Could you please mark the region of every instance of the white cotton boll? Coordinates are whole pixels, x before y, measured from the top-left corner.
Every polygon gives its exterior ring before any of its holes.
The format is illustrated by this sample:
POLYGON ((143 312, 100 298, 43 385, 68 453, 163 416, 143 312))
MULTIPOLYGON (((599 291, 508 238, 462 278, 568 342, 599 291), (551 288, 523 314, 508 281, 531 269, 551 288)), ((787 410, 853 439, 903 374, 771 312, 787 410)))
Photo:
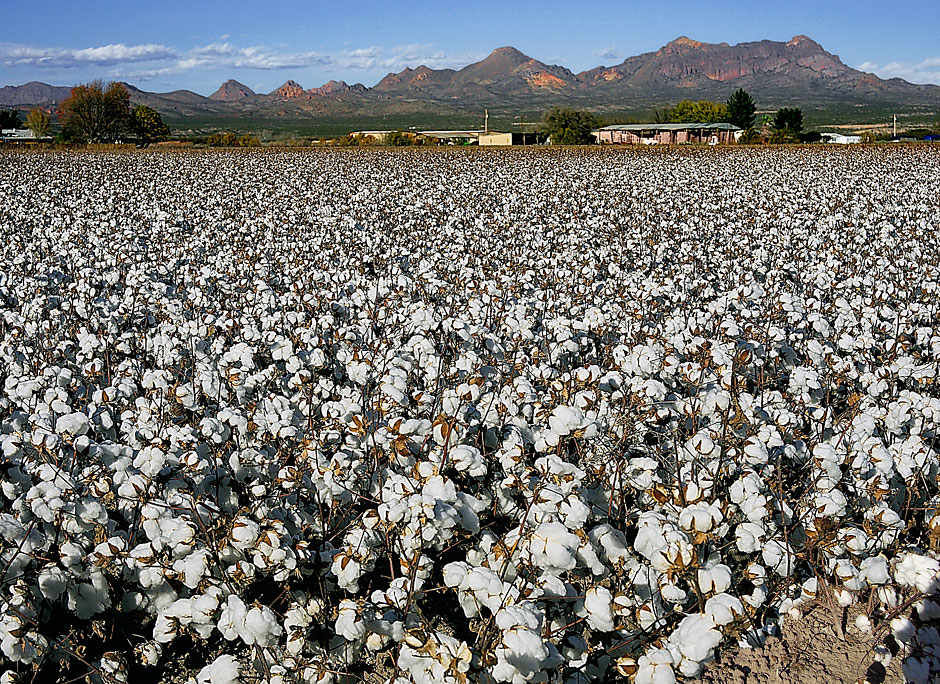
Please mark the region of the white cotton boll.
POLYGON ((243 551, 253 546, 258 538, 260 533, 260 526, 254 521, 241 515, 233 520, 231 534, 232 542, 232 546, 243 551))
POLYGON ((243 640, 250 645, 255 644, 264 647, 273 645, 282 632, 282 628, 278 622, 276 616, 268 606, 253 607, 245 616, 245 629, 241 635, 243 640))
POLYGON ((872 631, 872 621, 867 615, 861 614, 856 617, 854 622, 855 626, 861 633, 866 634, 872 631))
POLYGON ((56 421, 55 428, 57 433, 64 434, 74 437, 87 433, 90 428, 90 421, 83 413, 75 412, 59 417, 56 421))
POLYGON ((232 641, 240 637, 245 629, 245 618, 247 614, 247 609, 243 601, 238 597, 234 595, 229 595, 226 602, 226 605, 219 617, 217 627, 222 634, 227 640, 232 641))
POLYGON ((502 641, 503 647, 497 650, 497 655, 503 663, 502 669, 498 664, 494 670, 494 674, 498 679, 502 679, 497 672, 512 673, 518 672, 527 680, 533 674, 541 669, 543 663, 551 653, 539 635, 528 629, 516 627, 504 633, 502 641))
POLYGON ((902 666, 905 681, 912 683, 930 682, 936 680, 931 678, 931 673, 932 665, 936 666, 936 658, 911 656, 904 659, 902 666))
POLYGON ((776 572, 780 576, 785 577, 791 574, 793 565, 795 561, 793 550, 780 541, 772 539, 766 542, 762 548, 762 556, 764 563, 776 572))
POLYGON ((896 639, 903 644, 907 644, 913 640, 917 635, 917 626, 908 618, 903 616, 894 618, 890 622, 890 626, 893 634, 896 639))
POLYGON ((726 565, 718 563, 719 564, 708 564, 696 572, 700 590, 705 593, 721 593, 726 591, 730 588, 732 581, 732 576, 731 569, 726 565))
POLYGON ((533 534, 529 546, 533 561, 536 566, 543 570, 560 572, 573 569, 576 565, 576 556, 580 541, 578 537, 570 532, 562 523, 545 522, 540 524, 533 534))
POLYGON ((603 632, 608 632, 614 630, 614 616, 612 608, 612 593, 604 587, 592 587, 585 593, 584 607, 587 612, 587 622, 593 629, 603 632))
POLYGON ((634 684, 675 684, 676 680, 673 668, 674 663, 672 654, 666 649, 652 649, 638 659, 637 664, 638 668, 634 678, 634 684))
POLYGON ((602 550, 604 558, 609 562, 615 565, 630 557, 629 550, 626 538, 623 533, 608 524, 603 524, 595 527, 589 532, 589 537, 593 543, 600 546, 602 550))
POLYGON ((564 597, 568 595, 568 589, 565 583, 558 577, 552 574, 543 574, 537 579, 535 583, 541 590, 543 596, 554 597, 564 597))
POLYGON ((197 684, 237 684, 240 672, 240 668, 237 660, 233 656, 225 654, 218 657, 210 664, 201 669, 196 678, 197 684))
POLYGON ((762 544, 761 540, 764 535, 764 530, 762 526, 752 522, 743 522, 736 527, 735 532, 735 539, 736 547, 743 553, 755 553, 761 550, 762 544))
POLYGON ((38 582, 40 590, 44 597, 51 600, 58 599, 65 591, 69 580, 68 575, 61 569, 55 565, 50 563, 43 567, 38 576, 38 582))
POLYGON ((348 641, 352 642, 364 637, 368 631, 364 620, 359 616, 358 607, 355 601, 344 599, 339 604, 338 614, 335 624, 336 633, 348 641))
POLYGON ((558 406, 553 411, 549 418, 549 426, 553 434, 560 436, 566 436, 577 429, 583 420, 583 415, 580 409, 564 406, 558 406))
POLYGON ((854 594, 848 590, 843 589, 841 590, 836 590, 836 595, 838 604, 843 607, 847 607, 852 605, 855 601, 854 594))
POLYGON ((707 532, 720 523, 723 517, 720 510, 717 505, 700 502, 683 508, 679 515, 679 526, 686 531, 707 532))
POLYGON ((940 591, 940 563, 935 559, 915 553, 907 553, 902 556, 900 560, 896 562, 893 575, 896 581, 903 585, 916 587, 921 593, 930 594, 940 591))
POLYGON ((744 448, 744 462, 750 465, 762 465, 767 463, 769 459, 768 449, 765 443, 755 436, 751 436, 748 440, 744 448))
POLYGON ((443 569, 443 574, 445 585, 452 588, 461 586, 465 583, 470 566, 462 561, 456 561, 447 564, 443 569))
POLYGON ((94 615, 107 609, 111 604, 109 592, 109 586, 104 575, 99 569, 95 569, 91 574, 89 583, 84 582, 68 587, 68 607, 82 619, 88 619, 94 615))
POLYGON ((449 450, 449 456, 455 467, 458 471, 464 472, 473 477, 485 477, 487 470, 481 452, 475 447, 468 445, 459 445, 449 450))
POLYGON ((734 596, 724 593, 720 593, 708 599, 705 605, 705 614, 709 617, 719 626, 723 626, 731 623, 740 617, 744 615, 744 608, 741 600, 734 596))
POLYGON ((543 621, 543 614, 533 605, 517 604, 502 607, 496 614, 495 619, 496 623, 501 631, 507 631, 515 627, 521 627, 535 631, 541 630, 543 621))
POLYGON ((681 673, 689 677, 697 675, 700 671, 702 663, 711 657, 714 650, 721 641, 721 634, 712 618, 707 615, 699 614, 693 614, 686 617, 680 622, 676 630, 670 635, 668 640, 670 650, 681 658, 677 664, 681 673))
POLYGON ((890 579, 890 573, 887 560, 884 556, 879 554, 878 556, 874 556, 863 559, 860 565, 860 575, 869 583, 875 585, 879 585, 887 583, 890 579))
POLYGON ((664 601, 665 601, 675 604, 680 604, 684 603, 688 595, 686 591, 682 589, 674 583, 665 583, 660 585, 660 593, 664 601))
POLYGON ((940 620, 940 605, 934 601, 925 599, 914 605, 921 620, 925 621, 940 620))

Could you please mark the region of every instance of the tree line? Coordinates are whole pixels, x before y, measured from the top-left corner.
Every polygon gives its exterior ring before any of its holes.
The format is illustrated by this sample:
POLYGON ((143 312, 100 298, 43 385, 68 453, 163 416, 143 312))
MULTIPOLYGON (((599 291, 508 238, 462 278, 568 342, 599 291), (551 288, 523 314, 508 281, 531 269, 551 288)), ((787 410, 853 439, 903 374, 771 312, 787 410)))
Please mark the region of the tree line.
MULTIPOLYGON (((68 97, 60 103, 56 113, 62 130, 56 140, 63 142, 94 143, 112 143, 130 136, 142 147, 169 138, 170 130, 157 111, 146 105, 131 107, 129 91, 122 83, 110 82, 105 86, 101 80, 75 86, 68 97)), ((49 113, 39 108, 29 111, 25 124, 33 133, 36 138, 44 138, 50 134, 52 119, 49 113)), ((22 127, 19 110, 0 112, 0 123, 4 129, 22 127)))
MULTIPOLYGON (((684 100, 673 106, 653 111, 653 123, 729 123, 743 130, 738 142, 749 144, 762 142, 766 138, 771 143, 816 142, 822 138, 818 132, 804 132, 803 112, 800 108, 786 107, 779 109, 773 116, 767 115, 762 122, 761 130, 757 129, 756 103, 744 89, 738 89, 723 103, 704 100, 684 100)), ((591 112, 575 110, 569 107, 554 107, 542 115, 541 130, 556 144, 591 144, 595 141, 591 131, 603 125, 611 123, 627 123, 623 121, 605 121, 591 112)), ((637 120, 629 123, 643 123, 637 120)))

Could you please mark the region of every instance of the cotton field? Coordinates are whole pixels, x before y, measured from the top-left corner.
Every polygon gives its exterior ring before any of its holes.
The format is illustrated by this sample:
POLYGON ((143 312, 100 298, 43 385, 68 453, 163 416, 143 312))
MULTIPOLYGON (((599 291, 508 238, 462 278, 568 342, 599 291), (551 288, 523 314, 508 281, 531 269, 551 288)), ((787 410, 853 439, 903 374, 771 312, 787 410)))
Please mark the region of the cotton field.
POLYGON ((693 678, 723 649, 758 645, 815 600, 851 615, 845 628, 877 636, 876 661, 901 661, 909 682, 940 676, 940 494, 937 489, 940 448, 940 149, 896 146, 843 149, 408 151, 9 153, 0 155, 0 452, 0 672, 0 682, 270 682, 663 684, 693 678))

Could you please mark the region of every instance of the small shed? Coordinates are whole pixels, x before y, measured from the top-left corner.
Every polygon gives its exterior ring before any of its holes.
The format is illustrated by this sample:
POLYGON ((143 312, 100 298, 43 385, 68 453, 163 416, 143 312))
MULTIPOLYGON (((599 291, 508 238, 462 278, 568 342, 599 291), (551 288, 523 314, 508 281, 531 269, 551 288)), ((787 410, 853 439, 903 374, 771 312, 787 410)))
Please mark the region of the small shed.
POLYGON ((520 132, 504 133, 491 131, 479 134, 479 146, 515 146, 534 145, 539 143, 539 137, 537 133, 531 132, 520 132))

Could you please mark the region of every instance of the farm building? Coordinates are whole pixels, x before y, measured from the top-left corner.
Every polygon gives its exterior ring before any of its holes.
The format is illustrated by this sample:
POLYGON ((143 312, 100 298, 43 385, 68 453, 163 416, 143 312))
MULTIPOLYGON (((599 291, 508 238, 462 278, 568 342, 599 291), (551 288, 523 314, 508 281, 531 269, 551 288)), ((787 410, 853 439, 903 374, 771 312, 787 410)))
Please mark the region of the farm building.
POLYGON ((53 140, 51 136, 47 136, 42 138, 37 138, 31 130, 27 129, 2 129, 2 133, 0 133, 0 141, 5 144, 27 144, 53 140))
POLYGON ((846 135, 835 133, 822 133, 822 141, 827 143, 842 144, 857 144, 861 142, 861 136, 857 135, 846 135))
POLYGON ((480 134, 478 140, 480 146, 508 146, 531 145, 538 144, 539 140, 537 134, 532 132, 522 132, 502 133, 490 131, 485 133, 480 134))
POLYGON ((599 143, 628 144, 676 144, 695 143, 722 144, 734 142, 736 138, 734 134, 742 129, 728 123, 667 123, 663 124, 648 123, 644 124, 627 124, 606 126, 592 132, 599 143))

